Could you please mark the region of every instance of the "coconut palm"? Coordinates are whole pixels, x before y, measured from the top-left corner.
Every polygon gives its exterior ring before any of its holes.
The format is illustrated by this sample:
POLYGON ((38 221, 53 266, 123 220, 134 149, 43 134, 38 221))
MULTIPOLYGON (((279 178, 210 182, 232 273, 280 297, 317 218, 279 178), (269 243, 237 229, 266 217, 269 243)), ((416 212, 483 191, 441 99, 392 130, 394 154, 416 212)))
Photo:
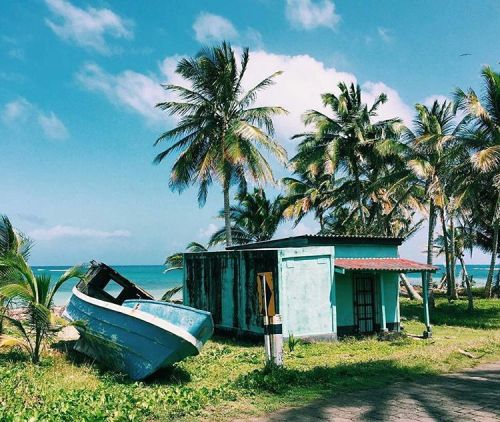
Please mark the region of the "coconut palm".
POLYGON ((332 116, 316 110, 307 111, 303 117, 305 125, 313 125, 314 131, 296 135, 301 141, 298 147, 298 152, 292 161, 299 163, 298 169, 299 173, 310 172, 315 176, 322 173, 334 176, 342 175, 351 186, 354 199, 354 211, 359 216, 360 227, 366 227, 368 214, 367 203, 368 196, 364 195, 367 182, 367 174, 377 168, 381 157, 377 152, 376 145, 386 139, 397 136, 402 127, 401 121, 397 119, 382 120, 377 122, 372 121, 376 118, 378 108, 388 100, 385 94, 380 94, 371 106, 363 103, 359 85, 339 83, 340 94, 327 93, 322 95, 323 104, 331 110, 332 116))
MULTIPOLYGON (((2 281, 0 287, 0 297, 27 310, 27 318, 24 323, 11 317, 5 316, 6 320, 16 328, 21 337, 2 335, 0 339, 0 347, 12 347, 19 346, 27 350, 33 363, 38 363, 43 346, 53 333, 60 327, 62 322, 53 312, 54 296, 64 283, 73 278, 83 278, 85 272, 79 267, 74 267, 66 271, 54 284, 46 274, 35 275, 25 258, 26 248, 13 248, 0 258, 0 266, 3 270, 2 281)), ((7 218, 3 217, 4 225, 11 227, 10 223, 7 218)))
POLYGON ((472 88, 465 92, 459 88, 455 92, 456 108, 466 113, 470 120, 470 124, 465 133, 464 138, 472 153, 471 158, 472 165, 478 172, 480 177, 485 179, 491 188, 490 192, 491 214, 489 218, 492 230, 491 245, 491 261, 485 288, 485 296, 491 298, 493 278, 497 256, 499 251, 500 213, 500 73, 494 71, 489 67, 485 67, 482 71, 484 94, 479 97, 472 88))
MULTIPOLYGON (((465 261, 465 253, 468 252, 472 255, 473 248, 476 242, 476 235, 474 230, 469 227, 463 226, 458 226, 460 227, 449 228, 447 232, 448 238, 448 243, 449 247, 454 249, 454 253, 453 255, 459 262, 461 267, 462 283, 466 288, 468 299, 468 310, 472 312, 473 308, 472 281, 468 273, 465 261), (454 235, 451 234, 452 230, 454 231, 454 235)), ((442 235, 437 236, 434 242, 434 250, 437 257, 446 253, 444 236, 442 235)), ((451 265, 455 266, 457 262, 453 261, 451 265)))
MULTIPOLYGON (((28 259, 32 243, 25 235, 14 229, 8 217, 4 215, 0 215, 0 258, 13 254, 21 254, 26 260, 28 259)), ((9 272, 11 272, 11 268, 0 266, 0 286, 9 281, 9 272)), ((0 335, 3 331, 3 317, 6 311, 5 300, 4 298, 0 297, 0 335)))
POLYGON ((234 182, 245 186, 248 178, 260 183, 274 182, 273 174, 270 166, 260 149, 264 148, 282 163, 287 163, 286 150, 273 139, 274 129, 272 118, 287 112, 280 106, 254 106, 258 93, 273 84, 275 78, 282 72, 276 72, 263 80, 246 92, 243 87, 243 81, 249 61, 249 49, 243 50, 239 67, 231 45, 225 42, 218 46, 202 49, 195 57, 183 58, 177 64, 176 72, 186 80, 186 86, 168 85, 163 86, 170 93, 179 99, 160 103, 157 106, 180 119, 176 127, 163 133, 155 142, 155 146, 168 142, 168 147, 156 156, 155 163, 159 163, 176 151, 180 151, 173 164, 170 179, 170 186, 180 192, 194 184, 198 184, 198 199, 200 206, 204 205, 210 184, 215 180, 222 186, 224 201, 224 214, 227 246, 232 244, 230 213, 230 187, 234 182))
MULTIPOLYGON (((260 188, 254 188, 253 193, 241 192, 236 196, 237 204, 230 208, 231 231, 233 242, 239 245, 254 242, 262 241, 271 239, 274 235, 279 225, 283 219, 283 205, 281 195, 273 200, 268 199, 264 190, 260 188)), ((226 242, 226 233, 225 228, 221 228, 212 235, 209 243, 209 247, 226 242)), ((222 209, 219 216, 223 216, 224 212, 222 209)))
MULTIPOLYGON (((403 137, 408 148, 405 152, 408 162, 409 169, 415 177, 424 187, 425 197, 428 202, 428 215, 429 229, 428 234, 427 261, 431 266, 433 262, 433 254, 434 234, 437 216, 439 216, 444 237, 443 238, 445 252, 448 298, 456 298, 454 267, 451 263, 454 255, 453 250, 449 245, 447 232, 448 220, 453 225, 456 211, 453 197, 456 193, 457 186, 453 182, 452 169, 457 168, 467 161, 466 151, 460 141, 459 136, 464 122, 457 124, 453 104, 446 101, 442 103, 435 101, 430 108, 419 103, 415 106, 417 115, 413 122, 413 130, 408 129, 403 137)), ((429 275, 428 284, 431 280, 429 275)))

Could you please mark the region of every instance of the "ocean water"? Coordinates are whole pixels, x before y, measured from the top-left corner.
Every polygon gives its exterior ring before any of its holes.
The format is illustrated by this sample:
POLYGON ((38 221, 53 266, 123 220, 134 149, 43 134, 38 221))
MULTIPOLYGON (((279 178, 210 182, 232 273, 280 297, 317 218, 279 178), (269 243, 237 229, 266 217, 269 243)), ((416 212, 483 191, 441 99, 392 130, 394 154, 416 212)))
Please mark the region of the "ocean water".
MULTIPOLYGON (((484 286, 488 275, 489 265, 485 264, 466 264, 468 275, 473 277, 474 286, 484 286)), ((444 274, 445 273, 445 269, 444 265, 436 265, 440 269, 435 273, 433 275, 433 282, 439 282, 444 274)), ((415 273, 411 274, 408 274, 408 279, 409 278, 412 284, 421 284, 421 277, 420 273, 415 273)), ((457 283, 461 283, 462 269, 458 264, 455 270, 455 275, 457 283)), ((495 272, 494 276, 496 277, 497 272, 500 270, 500 267, 495 267, 495 272)))
MULTIPOLYGON (((140 265, 126 266, 118 265, 112 267, 118 272, 126 278, 138 285, 153 295, 154 297, 159 299, 166 291, 176 286, 182 285, 182 270, 175 270, 164 273, 165 267, 162 265, 140 265)), ((56 305, 65 305, 71 296, 71 291, 79 280, 75 279, 69 281, 62 286, 56 294, 54 301, 56 305)), ((49 274, 55 282, 68 268, 68 266, 34 266, 33 271, 37 274, 49 274)))
MULTIPOLYGON (((118 265, 112 267, 125 277, 151 293, 155 298, 159 298, 168 290, 176 286, 182 285, 182 270, 176 270, 164 273, 165 267, 161 265, 140 265, 126 266, 118 265)), ((470 276, 472 275, 476 286, 480 286, 485 284, 488 271, 489 265, 471 264, 466 266, 470 276)), ((76 279, 69 281, 61 287, 56 295, 55 300, 55 305, 64 305, 68 300, 71 295, 71 291, 77 281, 76 279)), ((32 268, 36 274, 41 273, 49 274, 55 282, 61 274, 69 268, 66 266, 36 266, 32 268)), ((421 284, 421 277, 419 273, 407 274, 412 284, 421 284)), ((444 266, 436 265, 441 269, 434 276, 435 281, 439 281, 444 272, 444 266)), ((461 268, 457 266, 456 273, 457 281, 461 281, 461 268)), ((495 269, 500 271, 500 266, 495 269)))

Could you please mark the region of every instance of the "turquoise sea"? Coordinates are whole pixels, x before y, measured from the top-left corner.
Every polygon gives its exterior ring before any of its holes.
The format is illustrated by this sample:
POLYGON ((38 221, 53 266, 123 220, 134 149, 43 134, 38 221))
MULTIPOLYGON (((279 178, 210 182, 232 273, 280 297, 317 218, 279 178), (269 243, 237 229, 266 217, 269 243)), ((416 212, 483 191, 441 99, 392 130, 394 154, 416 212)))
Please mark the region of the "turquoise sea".
MULTIPOLYGON (((159 265, 136 265, 130 266, 122 265, 112 266, 116 270, 128 279, 132 281, 148 291, 157 298, 161 297, 165 291, 171 288, 182 284, 182 271, 178 270, 171 271, 164 273, 165 266, 159 265)), ((487 276, 489 265, 471 264, 466 266, 469 273, 473 277, 476 286, 484 285, 487 276)), ((50 274, 55 281, 69 266, 33 266, 35 273, 43 273, 50 274)), ((76 284, 76 280, 63 285, 56 296, 55 301, 56 305, 64 305, 70 297, 72 288, 76 284)), ((412 284, 421 284, 420 274, 408 274, 412 284)), ((444 267, 439 265, 440 269, 434 277, 435 281, 439 281, 443 273, 444 267)), ((460 280, 461 270, 457 265, 456 273, 457 275, 457 280, 460 280)), ((497 272, 500 268, 496 268, 497 272)))
MULTIPOLYGON (((169 289, 176 286, 182 285, 182 270, 175 270, 164 273, 165 267, 162 265, 117 265, 112 267, 126 278, 140 286, 149 292, 156 298, 159 298, 169 289)), ((78 280, 74 279, 69 281, 61 287, 56 295, 55 300, 55 305, 65 305, 71 295, 72 288, 74 287, 78 280)), ((68 266, 34 266, 33 269, 36 274, 44 273, 49 274, 55 282, 62 273, 68 269, 68 266)))

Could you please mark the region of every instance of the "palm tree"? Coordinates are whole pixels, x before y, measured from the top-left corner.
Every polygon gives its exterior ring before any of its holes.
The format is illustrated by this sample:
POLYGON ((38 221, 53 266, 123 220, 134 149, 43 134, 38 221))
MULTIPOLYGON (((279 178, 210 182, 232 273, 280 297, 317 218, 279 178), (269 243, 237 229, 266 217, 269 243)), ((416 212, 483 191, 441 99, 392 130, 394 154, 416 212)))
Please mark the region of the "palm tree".
MULTIPOLYGON (((0 215, 0 258, 13 254, 21 254, 26 260, 28 259, 32 243, 25 235, 14 229, 8 217, 4 215, 0 215)), ((5 302, 5 298, 0 297, 0 336, 3 331, 3 317, 6 311, 5 302)), ((9 268, 0 266, 0 286, 8 281, 10 269, 9 268)))
MULTIPOLYGON (((452 224, 455 217, 454 203, 451 199, 456 192, 457 186, 453 183, 452 170, 460 164, 467 161, 466 152, 459 140, 458 136, 462 127, 462 123, 456 125, 456 119, 452 103, 445 101, 441 104, 436 100, 430 108, 419 103, 415 106, 417 115, 413 123, 414 130, 408 129, 404 136, 408 148, 406 153, 409 168, 417 180, 424 186, 425 196, 428 202, 428 219, 429 223, 427 253, 427 263, 433 265, 433 249, 436 218, 439 216, 443 233, 446 265, 446 273, 449 299, 456 298, 454 268, 451 263, 454 255, 453 251, 449 246, 447 230, 448 219, 452 224)), ((431 285, 431 277, 429 273, 427 281, 431 285)))
POLYGON ((455 100, 457 109, 464 111, 471 120, 464 137, 472 153, 470 160, 473 166, 479 173, 480 177, 484 178, 491 187, 490 196, 492 204, 490 219, 492 229, 491 250, 491 260, 485 288, 485 297, 492 297, 492 286, 497 256, 499 252, 500 210, 500 73, 494 71, 488 66, 483 68, 482 73, 484 88, 484 95, 480 98, 471 88, 466 92, 460 89, 455 90, 455 100))
MULTIPOLYGON (((233 242, 239 245, 248 243, 268 240, 273 237, 279 225, 283 219, 283 208, 282 197, 279 196, 273 200, 268 199, 264 190, 260 188, 254 188, 253 193, 241 192, 236 196, 237 205, 230 207, 231 230, 233 242)), ((224 243, 226 239, 226 232, 224 227, 214 233, 209 242, 209 246, 213 246, 219 244, 224 243)), ((223 216, 224 212, 222 209, 220 216, 223 216)))
POLYGON ((299 173, 310 172, 315 176, 322 173, 334 176, 342 175, 351 187, 355 206, 354 210, 358 216, 361 227, 366 227, 368 214, 367 205, 367 198, 364 194, 369 172, 379 167, 378 163, 381 157, 377 152, 376 145, 386 139, 397 136, 402 126, 400 119, 392 119, 373 122, 379 106, 387 101, 386 94, 380 94, 370 107, 362 101, 361 90, 359 85, 339 83, 340 94, 327 93, 322 95, 323 105, 331 109, 332 117, 313 109, 305 113, 303 122, 307 125, 313 125, 315 131, 307 133, 296 135, 301 141, 298 147, 298 152, 292 161, 300 163, 298 168, 299 173))
MULTIPOLYGON (((463 226, 451 228, 447 231, 449 248, 450 247, 454 249, 454 257, 460 262, 462 277, 462 285, 466 286, 468 301, 468 310, 473 311, 473 301, 471 277, 469 276, 465 262, 465 254, 467 250, 472 255, 473 248, 476 242, 476 238, 474 230, 463 226), (452 230, 454 234, 452 237, 452 230)), ((445 240, 443 234, 436 237, 434 244, 435 255, 438 256, 445 254, 445 240)), ((451 265, 455 266, 457 262, 453 261, 451 265)))
POLYGON ((245 93, 243 86, 243 81, 249 61, 249 50, 244 48, 239 67, 234 52, 229 43, 225 42, 218 46, 203 49, 194 57, 180 59, 175 71, 187 80, 188 86, 167 85, 163 87, 170 93, 177 96, 179 100, 160 103, 156 106, 181 119, 176 127, 163 133, 155 142, 155 146, 168 141, 169 146, 156 156, 155 163, 159 163, 176 151, 180 151, 172 167, 169 185, 180 192, 194 184, 199 185, 198 198, 200 206, 204 206, 209 187, 215 179, 222 187, 224 199, 224 212, 226 236, 226 244, 231 245, 232 241, 230 221, 230 188, 232 183, 239 183, 245 187, 248 177, 259 183, 274 182, 271 167, 259 148, 263 148, 283 163, 287 162, 286 150, 273 139, 274 129, 272 118, 277 115, 285 114, 286 110, 277 106, 254 106, 258 93, 273 84, 275 78, 282 72, 276 72, 263 80, 245 93))
POLYGON ((301 168, 301 159, 300 155, 296 155, 291 161, 291 165, 295 168, 294 177, 286 177, 281 179, 281 183, 285 189, 285 194, 282 200, 284 210, 283 214, 285 218, 294 219, 294 225, 297 225, 308 213, 312 211, 320 226, 320 230, 323 230, 325 215, 334 203, 334 198, 336 191, 334 187, 335 183, 334 175, 325 174, 325 173, 301 168))
MULTIPOLYGON (((10 244, 14 246, 17 241, 17 247, 13 247, 0 257, 0 266, 2 273, 0 287, 0 298, 9 302, 14 302, 19 306, 25 307, 29 313, 26 323, 7 316, 3 317, 16 328, 21 335, 21 338, 4 335, 0 336, 0 347, 8 347, 21 346, 27 350, 33 363, 39 363, 42 348, 48 337, 58 329, 58 318, 53 312, 53 298, 61 286, 71 278, 83 278, 84 273, 80 267, 74 267, 66 271, 57 282, 52 283, 50 276, 44 274, 35 275, 26 260, 26 246, 20 248, 20 244, 30 244, 27 240, 21 243, 11 237, 10 244)), ((12 227, 7 217, 2 217, 3 225, 7 228, 6 233, 12 234, 12 227)))

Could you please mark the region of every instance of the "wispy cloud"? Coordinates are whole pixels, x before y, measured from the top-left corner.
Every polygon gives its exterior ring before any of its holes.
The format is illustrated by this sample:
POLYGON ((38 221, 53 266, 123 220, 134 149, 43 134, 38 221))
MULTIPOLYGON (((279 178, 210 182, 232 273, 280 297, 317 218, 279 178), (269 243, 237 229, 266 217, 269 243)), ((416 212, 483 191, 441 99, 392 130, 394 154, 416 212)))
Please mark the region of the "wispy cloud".
POLYGON ((5 104, 0 114, 3 122, 9 124, 16 122, 22 122, 26 120, 28 116, 33 110, 33 105, 28 101, 22 97, 5 104))
POLYGON ((393 37, 391 34, 391 30, 383 27, 378 27, 377 30, 379 36, 385 44, 386 43, 390 43, 393 41, 393 37))
POLYGON ((56 140, 65 140, 68 136, 68 130, 60 119, 52 112, 50 112, 47 114, 40 112, 38 116, 38 122, 42 129, 46 137, 56 140))
POLYGON ((227 19, 221 16, 205 12, 201 12, 197 17, 193 25, 196 40, 203 43, 215 41, 228 40, 234 39, 238 37, 238 32, 232 23, 227 19))
POLYGON ((62 40, 73 42, 80 46, 94 50, 102 54, 109 54, 112 50, 108 44, 106 38, 107 36, 115 38, 129 39, 133 38, 132 22, 119 16, 109 9, 98 9, 91 7, 84 9, 77 7, 68 1, 62 0, 44 0, 53 15, 53 19, 46 18, 45 22, 62 40))
POLYGON ((159 83, 161 82, 155 75, 147 75, 133 71, 127 70, 115 75, 107 72, 97 65, 93 63, 87 63, 83 67, 76 75, 76 79, 80 82, 82 86, 91 91, 103 93, 112 103, 122 106, 139 114, 151 122, 161 121, 166 115, 154 107, 157 103, 165 100, 165 92, 159 83))
POLYGON ((63 140, 69 138, 69 133, 67 128, 57 115, 52 111, 46 111, 42 110, 34 104, 22 97, 20 97, 4 105, 4 106, 0 111, 0 118, 3 122, 5 124, 9 126, 25 124, 28 120, 33 119, 38 125, 43 132, 46 138, 53 140, 63 140))
POLYGON ((310 0, 287 0, 286 9, 286 16, 293 27, 308 30, 320 27, 326 27, 331 29, 335 29, 341 18, 335 11, 335 4, 329 0, 316 1, 310 0))
POLYGON ((126 230, 105 231, 88 228, 83 228, 71 226, 58 225, 45 229, 36 229, 28 233, 30 237, 36 240, 52 240, 62 238, 100 239, 107 239, 126 238, 130 237, 130 232, 126 230))

